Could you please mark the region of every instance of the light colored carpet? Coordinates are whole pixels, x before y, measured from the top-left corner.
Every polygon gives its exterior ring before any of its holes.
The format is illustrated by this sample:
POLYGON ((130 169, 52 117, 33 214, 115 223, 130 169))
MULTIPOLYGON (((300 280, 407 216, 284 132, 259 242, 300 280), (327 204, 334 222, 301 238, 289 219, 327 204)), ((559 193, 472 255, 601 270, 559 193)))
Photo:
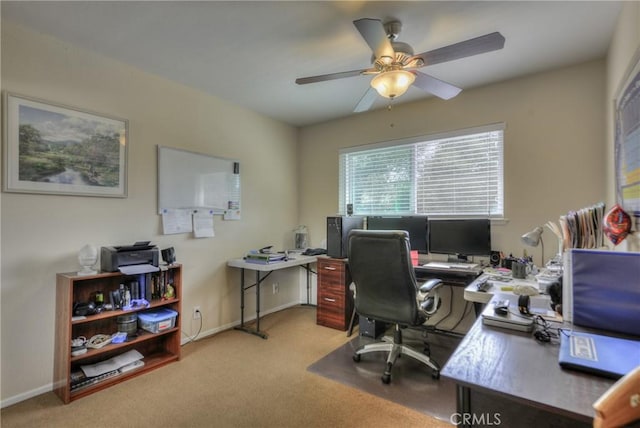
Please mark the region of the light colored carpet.
POLYGON ((180 361, 65 405, 51 392, 1 410, 2 428, 23 427, 232 427, 422 427, 452 427, 446 423, 406 407, 307 371, 307 367, 350 340, 344 332, 315 325, 315 307, 299 306, 266 316, 261 321, 261 329, 270 334, 267 340, 236 330, 229 330, 184 346, 180 361))
MULTIPOLYGON (((355 363, 351 357, 359 346, 373 341, 373 339, 362 337, 356 337, 310 366, 308 370, 326 377, 413 409, 447 422, 456 411, 456 390, 454 381, 444 378, 432 379, 432 370, 423 364, 407 356, 401 356, 394 365, 390 384, 385 384, 380 380, 386 365, 387 352, 363 354, 359 363, 355 363)), ((442 368, 459 343, 461 339, 441 335, 429 334, 428 340, 432 357, 442 368)), ((403 333, 403 342, 419 351, 423 349, 423 339, 420 331, 405 329, 403 333)), ((393 335, 393 326, 386 334, 393 335)))

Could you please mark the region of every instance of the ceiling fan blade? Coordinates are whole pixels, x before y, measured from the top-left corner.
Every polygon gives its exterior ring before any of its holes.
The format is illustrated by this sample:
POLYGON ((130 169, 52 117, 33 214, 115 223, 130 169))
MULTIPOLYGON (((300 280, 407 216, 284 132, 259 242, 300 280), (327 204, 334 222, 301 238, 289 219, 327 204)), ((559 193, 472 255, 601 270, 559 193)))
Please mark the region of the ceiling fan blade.
POLYGON ((379 19, 363 18, 352 22, 356 27, 373 52, 376 58, 387 57, 393 60, 395 53, 382 23, 379 19))
POLYGON ((453 85, 426 74, 417 71, 413 71, 416 77, 413 85, 418 87, 443 99, 447 100, 454 97, 460 93, 462 89, 453 85))
POLYGON ((296 79, 295 83, 300 85, 338 79, 356 76, 363 74, 365 72, 369 71, 369 69, 362 69, 360 70, 355 70, 335 73, 299 78, 296 79))
POLYGON ((411 58, 420 58, 425 62, 423 66, 427 66, 454 60, 471 56, 501 49, 504 47, 505 39, 499 32, 495 32, 457 43, 430 51, 415 55, 411 58))
POLYGON ((372 106, 378 95, 377 91, 373 87, 369 87, 354 109, 354 113, 366 111, 372 106))

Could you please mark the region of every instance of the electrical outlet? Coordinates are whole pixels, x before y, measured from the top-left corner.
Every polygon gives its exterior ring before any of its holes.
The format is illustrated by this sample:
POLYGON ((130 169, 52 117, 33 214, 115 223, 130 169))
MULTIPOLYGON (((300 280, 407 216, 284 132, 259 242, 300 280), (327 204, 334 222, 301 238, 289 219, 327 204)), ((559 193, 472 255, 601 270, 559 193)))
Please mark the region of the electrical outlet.
POLYGON ((195 320, 200 319, 201 317, 200 307, 198 306, 194 306, 193 309, 192 318, 195 320))
POLYGON ((277 294, 279 291, 279 283, 275 282, 277 283, 273 283, 272 286, 273 290, 273 294, 277 294))

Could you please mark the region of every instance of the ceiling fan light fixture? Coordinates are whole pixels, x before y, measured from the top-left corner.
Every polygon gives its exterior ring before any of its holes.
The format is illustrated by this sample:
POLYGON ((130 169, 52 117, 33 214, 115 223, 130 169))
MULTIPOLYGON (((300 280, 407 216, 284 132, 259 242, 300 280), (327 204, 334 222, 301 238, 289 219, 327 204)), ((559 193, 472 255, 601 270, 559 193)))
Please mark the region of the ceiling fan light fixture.
POLYGON ((415 79, 415 75, 409 71, 403 70, 391 70, 389 71, 383 72, 374 77, 371 81, 371 86, 382 96, 386 98, 395 98, 404 94, 415 79))

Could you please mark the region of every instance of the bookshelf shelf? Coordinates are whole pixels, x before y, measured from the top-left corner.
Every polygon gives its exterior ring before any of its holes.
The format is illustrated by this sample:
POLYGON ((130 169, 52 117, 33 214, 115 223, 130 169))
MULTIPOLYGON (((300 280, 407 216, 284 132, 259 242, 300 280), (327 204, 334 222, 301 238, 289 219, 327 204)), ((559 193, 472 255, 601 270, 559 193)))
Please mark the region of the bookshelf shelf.
POLYGON ((54 391, 65 404, 136 376, 143 374, 180 359, 181 355, 180 341, 181 323, 182 270, 181 264, 174 264, 156 273, 135 275, 125 275, 121 273, 104 273, 86 276, 79 276, 75 273, 60 273, 56 275, 57 285, 55 357, 54 376, 54 391), (129 310, 110 310, 87 316, 83 319, 72 319, 74 302, 88 302, 98 291, 106 293, 119 289, 120 284, 137 282, 146 284, 149 280, 155 283, 168 282, 175 288, 175 297, 168 299, 149 299, 150 306, 129 310), (87 349, 87 352, 76 356, 71 356, 71 340, 80 336, 89 338, 97 334, 105 334, 110 335, 118 331, 117 318, 122 315, 140 313, 153 308, 166 308, 177 312, 175 326, 157 333, 152 333, 139 329, 135 335, 122 343, 106 345, 98 349, 87 349), (82 373, 81 366, 95 364, 133 350, 143 355, 144 365, 133 370, 115 374, 92 384, 72 389, 72 375, 82 373), (144 281, 139 275, 146 275, 144 281))

